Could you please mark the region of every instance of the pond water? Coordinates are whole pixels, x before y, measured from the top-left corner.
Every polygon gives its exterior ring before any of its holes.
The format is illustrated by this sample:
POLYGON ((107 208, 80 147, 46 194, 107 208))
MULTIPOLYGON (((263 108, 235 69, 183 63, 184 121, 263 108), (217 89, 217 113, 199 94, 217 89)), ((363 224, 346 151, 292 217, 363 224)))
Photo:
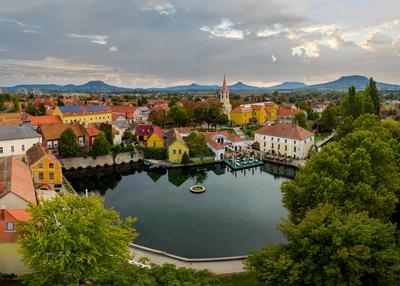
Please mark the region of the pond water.
POLYGON ((105 206, 117 210, 123 218, 130 216, 139 218, 134 227, 141 234, 134 243, 187 258, 209 258, 245 255, 250 251, 259 248, 265 244, 283 242, 284 238, 276 227, 287 214, 287 210, 282 206, 280 186, 283 181, 294 176, 294 169, 267 163, 260 167, 233 172, 222 163, 198 167, 179 168, 152 172, 145 171, 141 165, 135 164, 96 169, 69 171, 63 172, 77 191, 82 193, 86 189, 100 193, 105 199, 105 206), (206 192, 201 194, 193 194, 188 189, 195 184, 205 185, 206 192))

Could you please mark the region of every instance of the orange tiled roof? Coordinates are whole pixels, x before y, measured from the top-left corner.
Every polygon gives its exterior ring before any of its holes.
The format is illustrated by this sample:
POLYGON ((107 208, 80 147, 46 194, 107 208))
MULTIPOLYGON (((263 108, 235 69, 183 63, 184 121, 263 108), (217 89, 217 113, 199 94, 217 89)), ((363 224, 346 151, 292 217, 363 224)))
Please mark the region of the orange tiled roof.
POLYGON ((60 123, 62 122, 59 116, 51 115, 37 116, 33 116, 28 114, 28 119, 31 121, 32 125, 52 124, 53 123, 60 123))
POLYGON ((276 123, 278 124, 271 125, 267 125, 257 130, 256 133, 258 134, 271 136, 285 138, 298 140, 302 140, 310 137, 314 135, 313 133, 301 127, 296 124, 288 123, 276 123))
POLYGON ((97 127, 93 125, 88 125, 90 126, 85 127, 85 130, 88 135, 88 136, 92 137, 96 137, 100 135, 100 131, 97 127))
POLYGON ((304 110, 295 110, 291 109, 279 108, 278 113, 279 116, 294 116, 298 113, 306 113, 306 111, 304 110))
POLYGON ((64 123, 55 123, 53 124, 44 124, 39 126, 38 132, 43 135, 43 139, 47 141, 52 140, 56 140, 60 138, 62 133, 68 128, 71 127, 77 137, 81 137, 85 135, 84 134, 81 128, 78 124, 64 123))
POLYGON ((53 154, 47 152, 44 147, 40 144, 34 144, 33 146, 26 151, 26 153, 28 160, 29 165, 31 166, 44 157, 47 156, 53 160, 61 165, 61 164, 56 158, 53 154))
POLYGON ((28 221, 31 219, 31 215, 27 210, 23 209, 6 209, 5 211, 9 213, 9 215, 13 217, 16 221, 28 221))
POLYGON ((0 172, 0 181, 8 186, 0 192, 0 198, 11 192, 15 194, 24 200, 33 204, 37 204, 31 173, 29 168, 26 164, 19 160, 14 156, 10 156, 0 162, 0 170, 5 170, 2 172, 0 172))

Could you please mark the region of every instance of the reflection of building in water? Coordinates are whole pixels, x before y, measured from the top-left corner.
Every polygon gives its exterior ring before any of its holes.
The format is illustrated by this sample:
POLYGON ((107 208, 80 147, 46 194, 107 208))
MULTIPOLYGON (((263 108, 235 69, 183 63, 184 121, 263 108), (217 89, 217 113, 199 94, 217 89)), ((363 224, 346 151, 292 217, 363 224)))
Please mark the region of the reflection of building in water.
POLYGON ((210 169, 217 175, 221 175, 225 174, 225 172, 226 168, 225 163, 219 163, 215 165, 210 169))
POLYGON ((189 177, 189 175, 185 173, 183 168, 172 168, 168 169, 168 181, 174 185, 178 187, 184 183, 189 177))
POLYGON ((157 182, 162 176, 166 174, 166 172, 163 168, 163 170, 152 171, 148 171, 146 172, 148 176, 152 179, 153 182, 157 182))
POLYGON ((273 175, 281 177, 294 178, 296 170, 295 168, 281 165, 266 163, 261 167, 261 168, 263 172, 269 173, 273 175))

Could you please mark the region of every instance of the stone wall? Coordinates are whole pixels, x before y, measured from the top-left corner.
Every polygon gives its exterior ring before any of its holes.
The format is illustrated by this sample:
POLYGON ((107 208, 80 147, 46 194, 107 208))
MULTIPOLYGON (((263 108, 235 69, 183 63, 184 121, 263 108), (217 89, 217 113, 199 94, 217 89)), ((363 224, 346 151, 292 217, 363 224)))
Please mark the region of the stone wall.
POLYGON ((114 160, 112 155, 99 156, 95 158, 89 157, 91 156, 85 158, 83 157, 65 158, 59 159, 62 164, 64 169, 68 170, 73 169, 83 168, 83 169, 91 167, 91 168, 107 166, 116 165, 133 162, 137 162, 144 159, 143 152, 141 151, 136 151, 134 152, 120 153, 116 155, 114 160))

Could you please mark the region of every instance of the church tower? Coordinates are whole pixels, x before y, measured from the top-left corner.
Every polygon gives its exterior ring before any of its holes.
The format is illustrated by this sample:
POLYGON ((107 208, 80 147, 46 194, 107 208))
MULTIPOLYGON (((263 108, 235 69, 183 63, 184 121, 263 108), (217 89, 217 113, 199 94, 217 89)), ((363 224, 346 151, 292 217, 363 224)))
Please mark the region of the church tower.
POLYGON ((229 120, 230 120, 230 114, 232 107, 230 103, 229 94, 229 90, 226 81, 225 74, 220 94, 220 102, 222 103, 223 107, 223 113, 227 115, 229 120))

